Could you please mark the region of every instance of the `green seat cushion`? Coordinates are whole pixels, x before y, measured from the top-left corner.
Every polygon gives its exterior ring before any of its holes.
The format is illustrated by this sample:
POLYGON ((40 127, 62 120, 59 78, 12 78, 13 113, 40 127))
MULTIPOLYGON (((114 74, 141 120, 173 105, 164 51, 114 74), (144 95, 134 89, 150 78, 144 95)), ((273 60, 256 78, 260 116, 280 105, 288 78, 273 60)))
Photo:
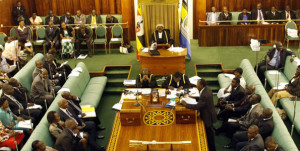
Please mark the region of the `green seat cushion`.
POLYGON ((107 80, 107 77, 93 77, 95 78, 91 78, 91 79, 86 87, 82 96, 81 97, 81 101, 82 99, 81 105, 91 105, 95 107, 97 107, 99 103, 105 88, 107 80))
POLYGON ((100 38, 102 39, 95 39, 94 42, 95 44, 99 44, 106 43, 106 39, 104 38, 100 38))
POLYGON ((218 75, 218 80, 220 87, 220 88, 224 88, 228 86, 228 84, 229 86, 232 80, 228 77, 226 77, 223 73, 218 75))
POLYGON ((277 86, 277 82, 280 86, 280 83, 288 83, 289 81, 285 75, 283 74, 285 73, 280 72, 278 76, 278 74, 270 74, 270 72, 274 72, 274 71, 276 72, 277 70, 269 70, 265 72, 265 76, 269 84, 272 88, 277 86))
MULTIPOLYGON (((283 109, 286 111, 287 115, 291 122, 292 120, 293 122, 294 112, 294 103, 296 103, 296 108, 295 117, 296 117, 300 116, 300 111, 299 109, 300 105, 300 101, 296 101, 296 102, 293 101, 289 98, 283 98, 279 100, 281 105, 282 105, 283 109)), ((298 133, 300 133, 300 122, 299 118, 295 118, 295 128, 298 133)))
POLYGON ((291 55, 290 57, 289 55, 286 59, 284 70, 284 73, 288 80, 291 80, 295 74, 297 69, 297 65, 298 66, 296 61, 295 60, 299 60, 300 59, 296 57, 296 59, 295 57, 293 62, 290 62, 291 55))
POLYGON ((295 37, 287 36, 287 39, 290 40, 299 40, 300 38, 299 37, 295 37))

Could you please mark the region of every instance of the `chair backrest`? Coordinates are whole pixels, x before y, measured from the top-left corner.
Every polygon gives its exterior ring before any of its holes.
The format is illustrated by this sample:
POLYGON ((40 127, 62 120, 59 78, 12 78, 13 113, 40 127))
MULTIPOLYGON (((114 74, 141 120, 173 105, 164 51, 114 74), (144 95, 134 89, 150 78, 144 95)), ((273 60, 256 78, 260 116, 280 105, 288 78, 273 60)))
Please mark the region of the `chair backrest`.
POLYGON ((44 39, 46 36, 46 31, 44 27, 41 27, 37 28, 36 32, 36 36, 37 40, 40 39, 44 39))
POLYGON ((33 40, 33 31, 31 27, 28 27, 30 32, 31 40, 33 40))
POLYGON ((123 35, 123 30, 121 26, 122 25, 117 24, 113 26, 112 29, 112 38, 117 37, 122 37, 123 35))
POLYGON ((8 35, 4 34, 6 33, 0 32, 0 43, 3 47, 5 44, 4 38, 8 35))
POLYGON ((296 29, 297 31, 297 26, 295 22, 293 21, 288 21, 285 25, 285 33, 287 36, 287 31, 288 27, 290 29, 296 29))
POLYGON ((15 37, 16 35, 16 31, 15 27, 12 27, 10 30, 10 36, 13 37, 11 36, 15 37))
POLYGON ((103 25, 97 26, 95 33, 96 31, 96 38, 104 38, 105 37, 106 39, 106 27, 105 27, 103 25))

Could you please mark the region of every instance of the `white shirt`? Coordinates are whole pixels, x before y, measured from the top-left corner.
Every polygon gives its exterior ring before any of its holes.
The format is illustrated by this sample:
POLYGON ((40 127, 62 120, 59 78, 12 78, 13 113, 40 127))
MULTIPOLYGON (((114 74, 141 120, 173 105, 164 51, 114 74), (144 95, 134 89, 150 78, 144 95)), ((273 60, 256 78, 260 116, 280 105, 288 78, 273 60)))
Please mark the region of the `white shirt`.
POLYGON ((258 10, 257 20, 260 20, 259 17, 260 16, 261 16, 261 20, 265 20, 264 19, 264 17, 262 11, 263 10, 258 10))
POLYGON ((286 17, 286 19, 291 19, 291 15, 289 10, 289 12, 287 11, 285 11, 286 17))
POLYGON ((257 106, 258 102, 257 104, 252 105, 250 110, 249 113, 252 111, 255 106, 257 106))
MULTIPOLYGON (((276 58, 279 52, 277 49, 276 50, 273 57, 269 63, 268 64, 272 66, 275 66, 277 61, 280 61, 276 59, 278 58, 276 58)), ((279 58, 280 58, 280 57, 279 56, 279 58)))
POLYGON ((162 34, 164 33, 160 32, 162 33, 158 32, 158 35, 159 39, 162 39, 162 34))
POLYGON ((37 16, 36 17, 34 21, 32 17, 30 17, 29 21, 30 19, 31 24, 36 25, 43 23, 42 22, 42 21, 41 17, 37 16))
POLYGON ((6 58, 10 60, 14 60, 15 61, 17 60, 17 56, 19 56, 21 51, 21 47, 18 46, 18 40, 15 40, 9 43, 5 43, 5 50, 4 50, 2 55, 6 58))
POLYGON ((205 87, 199 92, 199 96, 201 96, 203 91, 206 87, 205 87))
POLYGON ((214 12, 212 12, 211 18, 212 20, 210 21, 213 21, 212 24, 215 24, 216 18, 216 13, 214 12))
POLYGON ((24 25, 22 29, 19 25, 18 28, 18 29, 22 31, 23 33, 23 31, 26 27, 24 25))

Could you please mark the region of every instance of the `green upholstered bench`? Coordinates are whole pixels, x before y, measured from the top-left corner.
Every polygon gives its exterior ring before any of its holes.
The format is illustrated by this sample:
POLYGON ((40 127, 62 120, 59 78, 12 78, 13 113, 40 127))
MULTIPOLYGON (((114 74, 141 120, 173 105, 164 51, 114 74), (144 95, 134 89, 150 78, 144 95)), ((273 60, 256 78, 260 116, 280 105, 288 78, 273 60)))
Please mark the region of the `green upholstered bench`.
MULTIPOLYGON (((295 144, 288 131, 285 125, 277 112, 268 95, 262 84, 258 78, 251 64, 248 59, 243 59, 240 65, 240 66, 243 70, 243 77, 245 78, 247 85, 253 85, 257 88, 256 89, 255 93, 260 94, 262 98, 261 105, 265 108, 270 108, 273 110, 274 128, 272 135, 276 140, 278 144, 279 144, 283 147, 285 151, 297 151, 298 149, 295 144)), ((221 88, 222 88, 226 87, 229 83, 230 79, 221 74, 218 76, 218 80, 221 88)))
MULTIPOLYGON (((107 77, 96 77, 90 78, 89 72, 88 71, 84 63, 80 62, 81 63, 78 63, 76 67, 80 67, 84 70, 83 71, 78 77, 69 77, 65 84, 64 83, 63 88, 69 88, 72 94, 73 94, 80 97, 82 101, 80 105, 90 105, 97 107, 99 103, 103 93, 107 81, 107 77)), ((22 151, 30 151, 31 149, 31 145, 33 141, 38 140, 42 141, 48 146, 54 146, 55 143, 49 131, 49 124, 47 120, 47 113, 50 111, 58 111, 58 108, 59 109, 57 104, 58 100, 62 98, 60 93, 58 94, 53 102, 40 122, 35 129, 26 143, 22 149, 22 151)))

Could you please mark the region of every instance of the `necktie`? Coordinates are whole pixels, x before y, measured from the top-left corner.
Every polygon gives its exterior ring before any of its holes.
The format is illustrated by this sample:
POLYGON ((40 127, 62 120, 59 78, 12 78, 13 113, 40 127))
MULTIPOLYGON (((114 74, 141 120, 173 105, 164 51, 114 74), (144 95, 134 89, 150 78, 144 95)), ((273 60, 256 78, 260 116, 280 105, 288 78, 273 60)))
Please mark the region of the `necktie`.
POLYGON ((51 34, 52 36, 53 34, 53 28, 50 28, 51 34))
POLYGON ((239 107, 240 107, 245 103, 248 98, 248 94, 240 105, 239 107))
POLYGON ((279 67, 280 61, 280 52, 279 51, 277 52, 276 61, 275 68, 277 69, 279 67))
POLYGON ((74 101, 68 100, 69 103, 77 110, 81 113, 81 109, 76 105, 72 102, 74 101))
POLYGON ((75 124, 78 124, 77 120, 75 118, 68 110, 67 108, 66 110, 67 114, 73 119, 75 119, 73 120, 77 123, 75 124))
POLYGON ((291 13, 287 12, 287 20, 289 18, 290 14, 291 13))

